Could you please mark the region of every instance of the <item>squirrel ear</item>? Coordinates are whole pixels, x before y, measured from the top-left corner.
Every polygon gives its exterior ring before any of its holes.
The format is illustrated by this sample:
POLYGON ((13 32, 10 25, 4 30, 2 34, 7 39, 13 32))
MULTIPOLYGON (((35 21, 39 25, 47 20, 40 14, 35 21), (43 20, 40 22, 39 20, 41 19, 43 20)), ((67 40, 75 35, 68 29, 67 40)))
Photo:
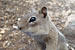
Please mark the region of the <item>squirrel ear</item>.
POLYGON ((42 7, 41 10, 41 12, 44 16, 45 19, 47 15, 47 8, 46 7, 42 7))

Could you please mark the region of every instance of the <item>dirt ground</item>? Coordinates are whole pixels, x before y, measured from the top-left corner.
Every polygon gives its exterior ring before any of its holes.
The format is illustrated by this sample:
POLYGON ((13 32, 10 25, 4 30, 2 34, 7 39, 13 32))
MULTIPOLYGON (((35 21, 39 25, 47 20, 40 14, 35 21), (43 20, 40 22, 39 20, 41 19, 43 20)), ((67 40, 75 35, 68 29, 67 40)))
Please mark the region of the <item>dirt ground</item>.
MULTIPOLYGON (((10 31, 14 30, 17 25, 17 23, 18 19, 25 15, 26 14, 31 12, 31 8, 34 8, 38 10, 42 7, 44 6, 48 7, 49 11, 49 15, 51 16, 52 20, 59 30, 62 30, 64 27, 64 25, 66 21, 67 15, 68 15, 72 12, 70 10, 74 11, 72 10, 74 10, 71 5, 70 7, 72 8, 70 9, 69 6, 64 6, 68 4, 66 4, 66 1, 62 0, 64 1, 58 0, 0 0, 0 42, 1 40, 0 44, 0 48, 1 50, 5 50, 6 49, 2 49, 1 45, 2 47, 2 44, 6 44, 3 42, 7 41, 3 39, 2 41, 2 39, 3 37, 8 36, 9 32, 10 34, 10 31), (7 35, 6 36, 5 29, 7 31, 7 35)), ((69 45, 75 49, 75 34, 70 35, 66 34, 68 35, 65 35, 69 44, 69 45)), ((9 40, 8 37, 7 40, 9 40)), ((4 47, 9 47, 7 46, 6 46, 4 47)), ((9 48, 11 48, 10 46, 9 48)), ((8 48, 7 50, 9 50, 8 48)))

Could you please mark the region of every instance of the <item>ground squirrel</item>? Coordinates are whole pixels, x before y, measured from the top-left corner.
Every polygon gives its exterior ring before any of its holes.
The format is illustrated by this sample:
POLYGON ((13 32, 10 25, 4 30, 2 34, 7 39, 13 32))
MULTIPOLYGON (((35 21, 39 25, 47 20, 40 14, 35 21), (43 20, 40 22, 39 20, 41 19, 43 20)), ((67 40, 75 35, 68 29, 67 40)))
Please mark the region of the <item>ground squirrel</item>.
POLYGON ((51 22, 50 17, 50 15, 49 17, 47 11, 48 11, 46 7, 42 7, 41 10, 32 12, 33 13, 28 14, 21 18, 21 20, 17 22, 19 29, 24 32, 28 34, 28 35, 33 37, 42 45, 44 49, 45 50, 68 50, 67 46, 66 45, 66 40, 63 34, 61 32, 60 34, 60 30, 59 32, 55 25, 51 22), (47 45, 45 45, 45 44, 46 44, 47 45), (43 46, 43 45, 44 45, 44 46, 43 46))

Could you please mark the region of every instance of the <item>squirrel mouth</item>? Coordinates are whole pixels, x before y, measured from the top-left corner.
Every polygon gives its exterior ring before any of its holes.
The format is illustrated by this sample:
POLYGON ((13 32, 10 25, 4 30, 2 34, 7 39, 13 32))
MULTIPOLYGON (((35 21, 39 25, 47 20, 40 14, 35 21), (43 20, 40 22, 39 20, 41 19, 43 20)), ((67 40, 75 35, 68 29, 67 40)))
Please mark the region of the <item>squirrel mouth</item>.
POLYGON ((31 37, 33 36, 33 34, 32 36, 33 32, 27 32, 29 31, 25 32, 24 33, 31 37))

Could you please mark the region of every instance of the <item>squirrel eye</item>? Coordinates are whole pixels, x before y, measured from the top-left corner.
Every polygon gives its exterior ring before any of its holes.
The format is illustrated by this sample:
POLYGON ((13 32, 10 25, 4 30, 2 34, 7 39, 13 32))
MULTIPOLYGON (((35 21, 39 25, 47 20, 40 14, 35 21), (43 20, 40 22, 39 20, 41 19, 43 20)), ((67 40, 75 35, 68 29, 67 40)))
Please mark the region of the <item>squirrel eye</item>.
POLYGON ((31 17, 29 21, 29 22, 33 22, 36 21, 36 17, 31 17))

